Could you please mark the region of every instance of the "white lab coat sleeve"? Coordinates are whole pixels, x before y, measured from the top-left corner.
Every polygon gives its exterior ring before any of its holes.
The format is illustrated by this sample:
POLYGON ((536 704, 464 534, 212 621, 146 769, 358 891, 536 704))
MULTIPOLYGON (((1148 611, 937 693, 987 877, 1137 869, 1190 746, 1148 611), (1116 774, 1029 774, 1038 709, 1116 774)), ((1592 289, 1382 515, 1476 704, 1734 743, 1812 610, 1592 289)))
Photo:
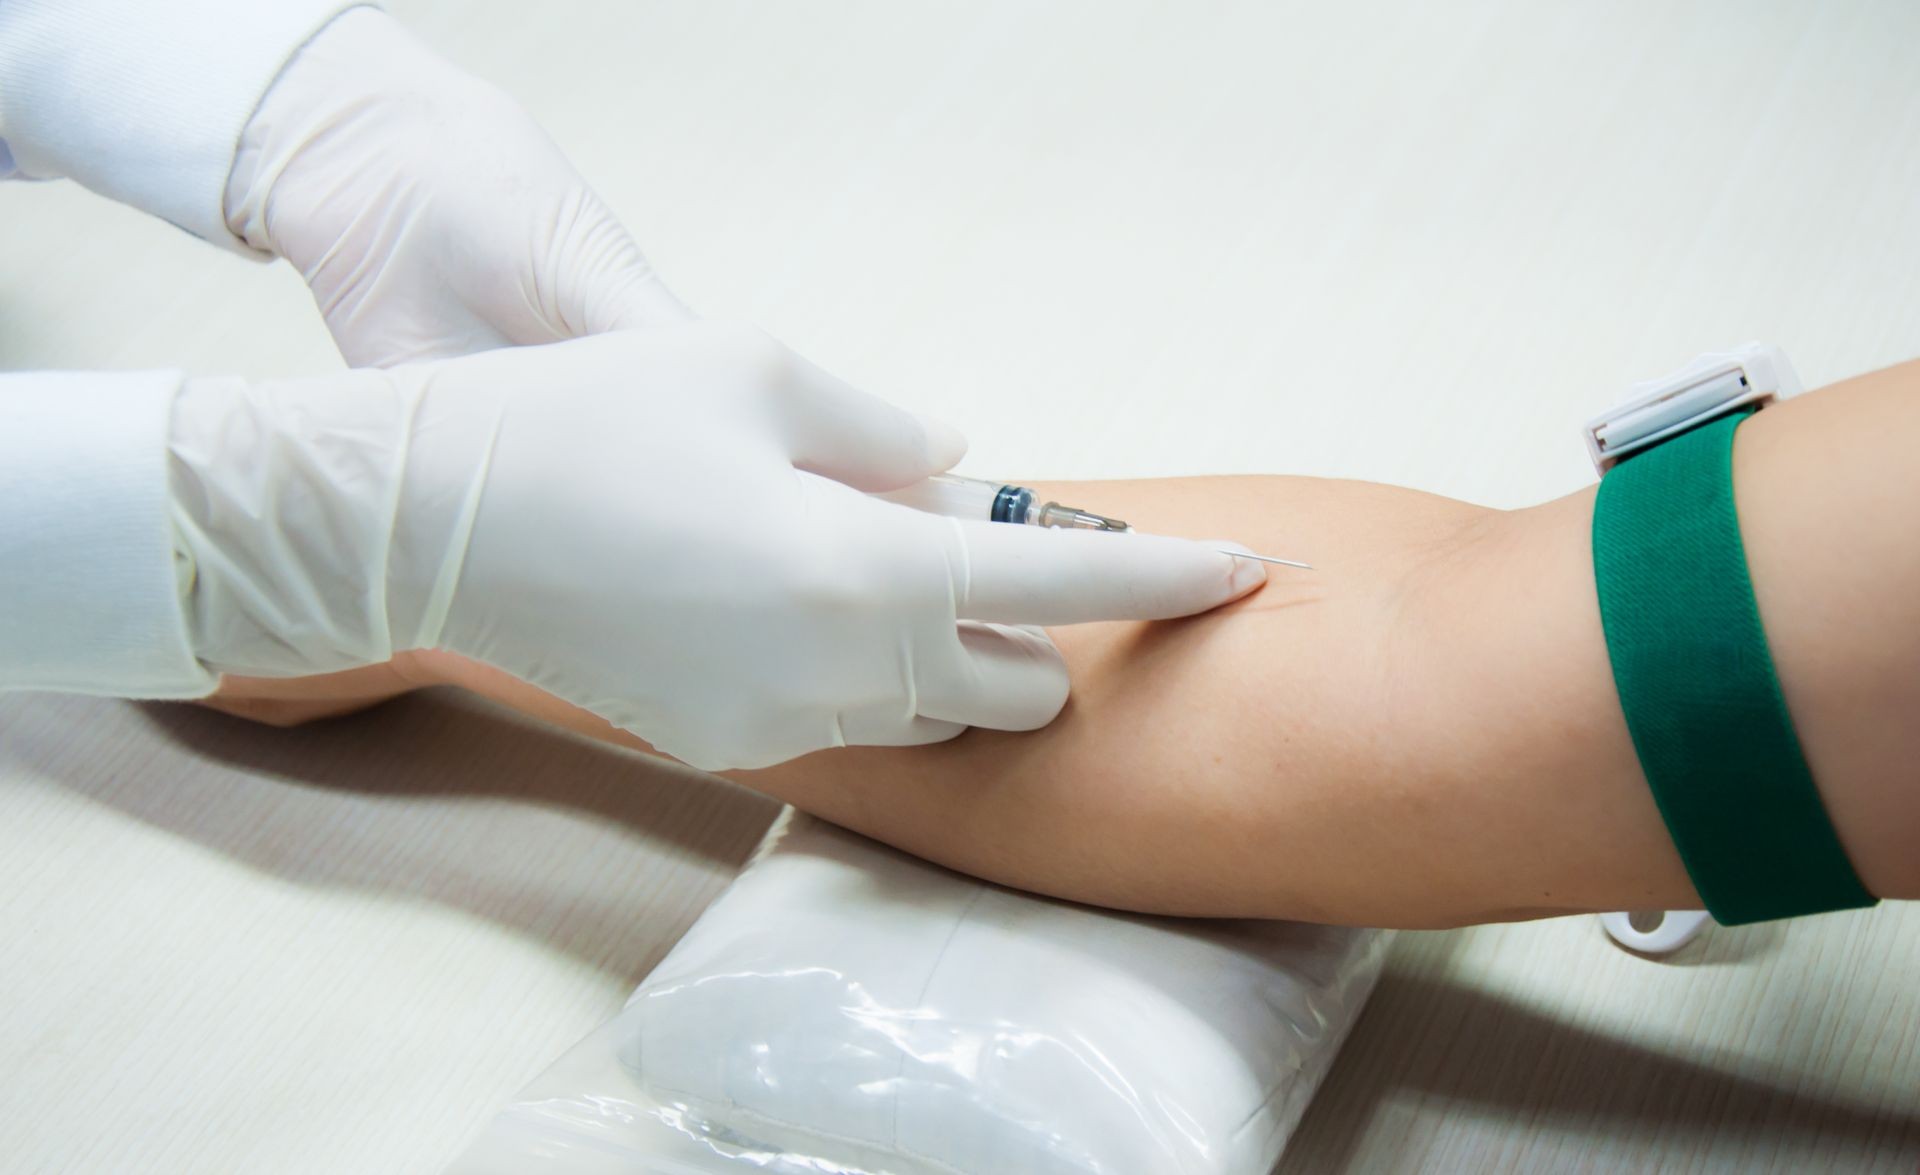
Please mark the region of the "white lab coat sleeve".
POLYGON ((359 0, 3 0, 0 4, 0 178, 72 178, 98 193, 148 211, 206 240, 256 256, 228 227, 223 214, 224 189, 243 129, 273 81, 299 48, 341 11, 361 5, 359 0))
POLYGON ((0 689, 35 689, 147 698, 186 698, 209 694, 218 681, 193 655, 186 622, 182 562, 177 555, 169 501, 169 415, 183 376, 164 373, 37 373, 0 375, 0 689))

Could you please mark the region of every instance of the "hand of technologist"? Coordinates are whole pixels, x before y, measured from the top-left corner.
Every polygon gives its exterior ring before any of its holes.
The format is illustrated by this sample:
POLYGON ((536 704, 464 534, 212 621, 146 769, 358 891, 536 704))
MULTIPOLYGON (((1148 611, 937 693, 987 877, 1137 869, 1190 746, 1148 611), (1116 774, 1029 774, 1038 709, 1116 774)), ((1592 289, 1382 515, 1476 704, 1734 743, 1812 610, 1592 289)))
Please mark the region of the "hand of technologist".
MULTIPOLYGON (((360 8, 337 17, 292 59, 248 123, 225 191, 228 225, 251 246, 286 257, 302 274, 347 361, 374 368, 637 327, 660 333, 570 352, 483 361, 432 375, 434 428, 466 434, 470 453, 500 430, 461 591, 416 632, 393 642, 400 661, 334 677, 318 710, 354 708, 393 694, 409 647, 447 643, 564 695, 701 766, 757 766, 837 743, 923 743, 974 725, 1020 729, 1048 721, 1068 689, 1062 662, 1043 634, 984 623, 1200 610, 1260 580, 1197 548, 1090 548, 1077 537, 985 534, 867 502, 853 491, 894 488, 949 467, 965 449, 960 437, 853 391, 754 332, 699 326, 652 272, 634 241, 535 122, 505 94, 443 61, 382 12, 360 8)), ((277 690, 310 699, 328 688, 232 679, 213 704, 246 716, 272 716, 245 695, 277 690)), ((449 485, 467 474, 454 456, 449 485)), ((249 669, 245 654, 218 663, 249 669)))
POLYGON ((349 366, 380 367, 686 320, 691 315, 657 277, 630 234, 533 118, 506 92, 446 61, 383 11, 356 7, 336 16, 289 60, 245 125, 225 188, 226 227, 253 248, 285 258, 300 272, 349 366))
POLYGON ((397 654, 437 648, 485 663, 593 712, 699 767, 758 767, 839 743, 906 744, 942 739, 969 725, 1028 730, 1052 719, 1068 688, 1060 655, 1033 625, 1195 613, 1253 588, 1260 571, 1197 544, 962 524, 878 502, 862 492, 900 487, 952 465, 965 447, 959 436, 848 387, 753 330, 696 322, 660 284, 628 234, 531 118, 504 94, 438 58, 382 13, 347 0, 180 0, 9 0, 0 6, 0 178, 73 179, 220 245, 287 258, 304 277, 352 372, 296 381, 193 380, 176 371, 0 375, 0 445, 8 502, 1 539, 0 599, 0 685, 128 696, 199 699, 225 677, 299 678, 386 663, 397 654))
POLYGON ((1068 693, 1064 661, 1042 633, 1018 626, 1179 616, 1209 609, 1262 583, 1258 567, 1186 541, 955 521, 879 501, 862 492, 905 485, 952 465, 965 448, 959 436, 853 389, 764 336, 740 327, 694 322, 379 371, 289 381, 189 380, 173 408, 171 446, 175 522, 191 572, 189 628, 196 657, 216 672, 280 678, 378 663, 409 649, 443 649, 496 667, 591 711, 696 767, 754 767, 841 744, 900 745, 942 740, 971 725, 1021 731, 1050 722, 1068 693))

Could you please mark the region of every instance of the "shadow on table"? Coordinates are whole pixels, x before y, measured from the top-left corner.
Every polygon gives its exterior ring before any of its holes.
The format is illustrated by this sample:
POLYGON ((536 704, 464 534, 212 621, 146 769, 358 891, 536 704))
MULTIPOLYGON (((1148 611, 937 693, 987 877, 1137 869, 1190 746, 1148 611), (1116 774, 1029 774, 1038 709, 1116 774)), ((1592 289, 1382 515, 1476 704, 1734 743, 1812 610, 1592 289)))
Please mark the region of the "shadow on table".
MULTIPOLYGON (((778 808, 771 801, 724 781, 557 731, 459 695, 412 695, 361 715, 290 729, 272 729, 182 704, 137 705, 47 694, 7 698, 0 777, 46 780, 291 884, 358 889, 381 899, 435 902, 471 914, 637 984, 733 875, 778 808)), ((1690 1161, 1751 1141, 1788 1168, 1797 1160, 1920 1154, 1920 1106, 1871 1108, 1739 1074, 1732 1059, 1660 1050, 1559 1020, 1499 994, 1391 967, 1277 1169, 1282 1172, 1498 1168, 1499 1139, 1565 1139, 1567 1163, 1607 1160, 1626 1168, 1675 1157, 1690 1161)))
POLYGON ((265 727, 184 704, 136 704, 47 696, 9 701, 9 738, 0 741, 0 773, 15 763, 125 814, 286 881, 445 904, 575 955, 596 968, 637 984, 734 874, 779 809, 777 804, 725 781, 540 725, 474 700, 428 691, 352 716, 285 730, 265 727), (108 759, 101 748, 118 747, 127 753, 108 759))
POLYGON ((1274 1175, 1310 1172, 1547 1169, 1641 1170, 1670 1162, 1691 1169, 1731 1169, 1756 1161, 1771 1169, 1912 1169, 1920 1154, 1920 1105, 1872 1107, 1731 1072, 1737 1058, 1717 1066, 1712 1055, 1689 1057, 1560 1021, 1504 996, 1431 976, 1404 975, 1389 970, 1295 1134, 1274 1175), (1523 1153, 1534 1167, 1513 1168, 1523 1153))

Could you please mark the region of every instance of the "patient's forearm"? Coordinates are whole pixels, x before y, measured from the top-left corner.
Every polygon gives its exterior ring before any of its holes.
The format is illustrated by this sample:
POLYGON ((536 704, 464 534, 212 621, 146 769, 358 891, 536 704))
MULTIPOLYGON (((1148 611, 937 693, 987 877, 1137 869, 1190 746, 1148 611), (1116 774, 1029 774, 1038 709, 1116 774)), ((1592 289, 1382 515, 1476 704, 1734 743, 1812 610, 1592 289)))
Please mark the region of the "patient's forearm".
POLYGON ((978 732, 920 754, 862 750, 816 757, 751 783, 797 805, 960 869, 1079 900, 1148 911, 1428 926, 1619 906, 1687 905, 1693 894, 1644 785, 1614 700, 1587 560, 1582 500, 1511 516, 1389 487, 1283 478, 1252 478, 1060 488, 1061 495, 1163 531, 1196 517, 1257 549, 1300 555, 1318 570, 1277 573, 1261 594, 1237 606, 1175 625, 1080 628, 1056 633, 1075 677, 1075 695, 1062 719, 1032 739, 978 732))
MULTIPOLYGON (((1692 894, 1638 773, 1612 694, 1581 528, 1572 518, 1494 512, 1415 492, 1361 483, 1261 477, 1041 486, 1050 494, 1166 532, 1196 518, 1221 535, 1317 564, 1310 574, 1279 570, 1256 597, 1209 615, 1175 623, 1090 625, 1054 631, 1075 679, 1069 708, 1045 731, 1013 735, 977 730, 934 748, 835 750, 737 779, 797 806, 955 868, 1014 885, 1090 902, 1151 911, 1422 926, 1627 904, 1686 904, 1692 894)), ((483 667, 451 663, 445 672, 463 685, 601 737, 643 747, 592 717, 483 667)))
MULTIPOLYGON (((1698 905, 1641 775, 1615 694, 1596 604, 1590 550, 1591 490, 1530 510, 1502 513, 1386 486, 1287 477, 1041 486, 1052 495, 1171 534, 1202 518, 1208 532, 1317 564, 1310 574, 1280 570, 1258 595, 1205 617, 1158 625, 1095 625, 1055 631, 1074 677, 1074 697, 1057 723, 1034 735, 972 731, 936 748, 836 750, 738 779, 807 810, 971 874, 1079 900, 1149 911, 1286 917, 1387 925, 1437 925, 1580 910, 1698 905)), ((1743 532, 1783 687, 1829 810, 1864 882, 1883 896, 1920 895, 1920 816, 1912 792, 1920 739, 1910 718, 1920 700, 1920 554, 1911 538, 1917 478, 1889 438, 1920 428, 1911 366, 1773 408, 1742 428, 1735 459, 1743 532)), ((481 667, 453 667, 463 683, 578 728, 633 744, 592 718, 481 667)))

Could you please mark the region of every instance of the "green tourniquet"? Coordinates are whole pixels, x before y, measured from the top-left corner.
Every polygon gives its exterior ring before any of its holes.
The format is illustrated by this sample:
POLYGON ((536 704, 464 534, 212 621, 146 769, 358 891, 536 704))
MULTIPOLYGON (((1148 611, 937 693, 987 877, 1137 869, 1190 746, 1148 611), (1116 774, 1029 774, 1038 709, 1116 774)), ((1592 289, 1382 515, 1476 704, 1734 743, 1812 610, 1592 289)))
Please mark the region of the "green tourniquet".
POLYGON ((1714 421, 1626 459, 1603 478, 1595 505, 1592 540, 1600 608, 1618 694, 1644 774, 1696 889, 1716 921, 1730 925, 1875 904, 1853 871, 1823 806, 1784 702, 1754 597, 1736 512, 1732 472, 1733 435, 1747 412, 1714 421))

